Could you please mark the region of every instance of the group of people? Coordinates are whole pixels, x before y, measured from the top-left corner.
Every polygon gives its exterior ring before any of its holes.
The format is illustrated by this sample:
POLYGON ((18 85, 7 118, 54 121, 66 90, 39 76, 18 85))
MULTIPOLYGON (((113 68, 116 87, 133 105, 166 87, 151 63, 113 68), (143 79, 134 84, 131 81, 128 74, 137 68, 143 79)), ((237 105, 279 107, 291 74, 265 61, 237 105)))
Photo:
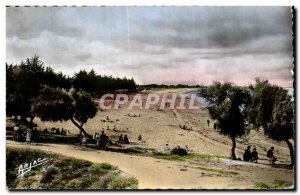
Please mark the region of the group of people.
POLYGON ((126 116, 133 117, 141 117, 141 115, 139 113, 138 115, 134 114, 133 115, 129 114, 126 116))
POLYGON ((71 133, 67 130, 63 128, 60 130, 60 128, 52 128, 51 127, 50 132, 46 127, 43 131, 44 134, 48 134, 52 133, 50 134, 63 135, 67 135, 69 132, 69 134, 71 133))
POLYGON ((119 136, 119 140, 117 140, 121 143, 128 144, 130 143, 127 135, 125 134, 123 138, 123 134, 122 134, 119 136))
POLYGON ((192 127, 188 127, 185 125, 181 126, 180 124, 179 127, 184 130, 191 131, 193 131, 193 128, 192 127))
POLYGON ((103 130, 101 133, 101 136, 99 133, 95 133, 93 136, 93 139, 96 140, 96 145, 101 149, 105 150, 107 147, 107 143, 109 142, 109 138, 104 132, 103 130))
POLYGON ((253 148, 252 153, 250 149, 251 149, 251 146, 248 146, 244 153, 243 158, 244 161, 249 162, 253 162, 257 163, 258 159, 259 159, 257 150, 255 149, 257 148, 253 148))
MULTIPOLYGON (((101 122, 111 122, 109 123, 115 122, 107 116, 106 117, 105 121, 104 119, 101 119, 101 122)), ((118 119, 115 121, 120 121, 118 119)))
MULTIPOLYGON (((257 163, 258 159, 259 159, 258 154, 258 153, 255 147, 254 147, 252 151, 250 150, 251 148, 251 146, 248 146, 244 153, 243 158, 243 160, 249 162, 253 162, 257 163)), ((274 155, 274 147, 271 147, 267 152, 267 157, 270 163, 271 164, 273 165, 277 159, 274 155)))
POLYGON ((28 144, 33 144, 31 143, 36 142, 37 144, 38 140, 39 134, 36 127, 32 128, 33 127, 27 127, 25 131, 23 131, 21 130, 19 125, 18 124, 12 129, 14 129, 14 133, 13 137, 14 141, 20 141, 25 135, 27 145, 28 144))

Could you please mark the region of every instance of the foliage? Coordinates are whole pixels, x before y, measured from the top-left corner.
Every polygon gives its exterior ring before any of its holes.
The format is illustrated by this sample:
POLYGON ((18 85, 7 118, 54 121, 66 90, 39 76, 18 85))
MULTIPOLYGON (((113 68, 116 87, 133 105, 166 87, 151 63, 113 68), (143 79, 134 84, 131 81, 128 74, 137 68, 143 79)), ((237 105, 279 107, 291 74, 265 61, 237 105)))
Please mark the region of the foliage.
POLYGON ((288 94, 288 91, 278 86, 269 84, 268 81, 263 81, 258 78, 257 77, 255 86, 249 86, 252 91, 252 100, 251 105, 248 109, 249 116, 249 120, 253 125, 254 127, 258 128, 262 127, 266 135, 272 139, 279 141, 285 141, 289 147, 291 159, 291 164, 294 164, 294 154, 293 147, 289 139, 294 138, 294 104, 291 100, 291 98, 288 94))
POLYGON ((74 124, 82 132, 88 137, 91 138, 91 136, 84 130, 82 126, 86 123, 89 118, 93 118, 96 115, 97 109, 90 96, 90 95, 83 91, 77 91, 74 89, 70 89, 69 93, 62 89, 56 88, 52 88, 47 86, 43 86, 40 91, 38 96, 35 101, 33 105, 33 113, 40 117, 42 121, 51 121, 55 122, 65 120, 71 120, 74 124))
POLYGON ((81 89, 92 94, 93 95, 97 95, 100 93, 114 92, 119 89, 127 89, 129 93, 130 92, 135 92, 136 90, 136 84, 134 80, 132 79, 127 79, 126 77, 122 78, 115 78, 111 76, 99 75, 97 75, 95 71, 93 69, 89 72, 88 72, 84 70, 79 71, 79 72, 74 74, 72 81, 73 86, 77 89, 81 89))
POLYGON ((271 185, 261 182, 256 182, 255 184, 255 188, 258 189, 286 189, 292 187, 293 185, 292 183, 287 181, 277 179, 276 178, 272 184, 269 184, 271 185))
POLYGON ((46 86, 42 86, 38 96, 37 97, 34 101, 32 108, 33 113, 39 117, 40 117, 42 121, 50 121, 57 122, 55 121, 69 120, 72 116, 73 118, 74 110, 74 106, 73 101, 70 95, 64 90, 57 88, 53 88, 46 86))
MULTIPOLYGON (((33 104, 38 96, 42 86, 46 86, 54 88, 69 90, 73 86, 77 92, 74 96, 76 104, 82 107, 92 108, 92 110, 85 116, 79 112, 83 110, 83 108, 81 108, 75 111, 76 116, 75 117, 80 122, 86 123, 85 122, 92 114, 94 110, 90 103, 87 93, 83 92, 85 91, 93 95, 101 94, 107 92, 116 92, 117 89, 128 89, 129 93, 136 90, 136 85, 134 79, 120 78, 114 78, 111 76, 105 76, 97 75, 94 70, 87 72, 84 70, 78 72, 71 78, 67 77, 61 72, 57 73, 50 67, 46 67, 42 61, 41 61, 37 55, 16 65, 6 63, 6 112, 7 116, 21 116, 21 122, 26 123, 26 118, 31 118, 31 123, 35 116, 32 110, 33 104)), ((53 115, 53 120, 56 120, 53 115)), ((70 117, 68 115, 64 118, 70 117)), ((49 93, 48 89, 47 93, 49 93)), ((44 92, 45 96, 46 92, 44 92)))
POLYGON ((68 158, 63 156, 30 149, 18 149, 7 147, 7 170, 6 168, 7 186, 10 189, 63 189, 134 189, 138 189, 138 181, 134 178, 130 176, 125 176, 115 167, 109 164, 105 163, 100 164, 72 158, 68 158), (18 179, 16 170, 21 163, 30 162, 39 158, 48 157, 49 161, 41 166, 35 167, 25 175, 26 179, 18 179), (96 170, 99 170, 106 170, 100 176, 96 170), (46 169, 46 171, 42 170, 46 169))
POLYGON ((267 80, 261 80, 257 77, 255 85, 252 85, 249 87, 251 91, 252 95, 251 107, 250 105, 248 108, 249 118, 250 122, 254 125, 255 128, 263 127, 266 131, 269 127, 269 124, 272 118, 272 114, 274 109, 275 104, 286 101, 290 101, 291 100, 286 90, 281 87, 275 85, 271 85, 267 80))
POLYGON ((223 84, 219 82, 214 82, 213 85, 206 88, 202 88, 200 91, 201 96, 205 98, 209 103, 208 109, 210 115, 212 119, 217 121, 218 128, 220 129, 220 133, 226 135, 230 137, 233 143, 232 151, 231 155, 234 160, 236 158, 235 153, 236 142, 235 140, 237 136, 241 136, 246 134, 247 130, 245 124, 246 114, 246 109, 250 100, 250 96, 249 92, 245 89, 238 87, 234 86, 230 83, 227 82, 223 84))
POLYGON ((227 156, 218 155, 206 154, 190 153, 187 155, 176 155, 169 153, 156 153, 152 155, 151 156, 151 157, 159 159, 169 160, 178 161, 186 161, 194 159, 202 159, 219 158, 230 158, 227 156))
POLYGON ((30 59, 28 59, 24 62, 22 61, 20 65, 10 65, 6 64, 6 106, 7 104, 6 110, 7 116, 20 116, 24 120, 28 117, 35 117, 31 111, 31 107, 34 100, 37 96, 41 85, 46 85, 54 87, 66 88, 70 88, 69 78, 67 78, 61 73, 56 73, 49 67, 45 67, 42 61, 40 61, 38 56, 35 56, 30 59))

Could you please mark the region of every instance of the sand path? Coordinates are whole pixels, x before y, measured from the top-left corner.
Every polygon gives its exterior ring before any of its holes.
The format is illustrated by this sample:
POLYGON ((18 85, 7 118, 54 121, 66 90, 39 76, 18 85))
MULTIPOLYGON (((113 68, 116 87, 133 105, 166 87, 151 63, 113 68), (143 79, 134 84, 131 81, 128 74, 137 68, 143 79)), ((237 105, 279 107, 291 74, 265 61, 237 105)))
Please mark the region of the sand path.
POLYGON ((106 162, 116 166, 123 171, 136 177, 139 181, 139 188, 142 189, 246 189, 253 188, 253 180, 260 180, 262 176, 266 182, 270 182, 274 180, 274 178, 282 176, 284 174, 288 179, 292 179, 292 171, 260 167, 258 172, 257 165, 245 166, 236 167, 224 162, 223 166, 224 170, 231 167, 239 171, 239 175, 231 176, 226 174, 219 176, 203 170, 192 168, 190 162, 182 162, 162 160, 149 157, 124 154, 104 151, 98 151, 78 146, 55 144, 29 145, 12 141, 7 141, 6 144, 9 147, 24 148, 37 149, 62 155, 98 163, 106 162), (249 175, 249 171, 251 171, 253 175, 249 175), (252 172, 253 168, 257 171, 252 172))

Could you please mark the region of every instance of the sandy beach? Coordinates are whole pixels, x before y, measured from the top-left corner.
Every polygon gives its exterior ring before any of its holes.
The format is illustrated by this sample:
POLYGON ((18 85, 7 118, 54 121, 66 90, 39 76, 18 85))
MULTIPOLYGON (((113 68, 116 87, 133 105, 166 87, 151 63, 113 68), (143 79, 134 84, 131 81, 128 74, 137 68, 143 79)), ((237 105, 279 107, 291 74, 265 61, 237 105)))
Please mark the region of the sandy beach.
MULTIPOLYGON (((275 146, 275 154, 278 159, 278 164, 289 164, 289 151, 285 144, 271 140, 265 136, 262 131, 250 131, 249 135, 237 139, 237 145, 236 152, 238 158, 242 158, 243 151, 249 145, 257 148, 259 155, 259 164, 238 161, 234 161, 224 158, 199 159, 196 161, 188 161, 182 162, 158 159, 146 156, 138 156, 134 155, 89 149, 81 146, 54 144, 28 145, 11 141, 7 141, 7 146, 14 147, 37 149, 95 162, 106 162, 117 166, 123 171, 136 177, 139 181, 139 189, 146 189, 254 189, 256 184, 261 182, 272 186, 277 180, 285 182, 289 186, 293 185, 294 177, 294 173, 292 169, 270 167, 266 157, 266 152, 271 146, 275 146)), ((138 147, 147 149, 151 148, 160 151, 167 142, 172 147, 179 146, 188 147, 190 152, 204 154, 226 156, 230 156, 231 142, 229 138, 220 134, 213 127, 213 121, 211 120, 207 109, 202 107, 197 110, 181 110, 173 109, 157 110, 158 106, 152 106, 148 109, 133 108, 132 110, 127 109, 127 103, 118 109, 111 109, 104 111, 98 111, 96 116, 88 121, 84 126, 85 130, 90 134, 99 133, 103 128, 105 132, 113 141, 117 140, 120 134, 127 134, 131 143, 122 147, 138 147), (193 130, 191 131, 183 130, 179 126, 185 125, 193 130), (143 142, 138 141, 138 135, 142 136, 143 142), (109 122, 103 122, 108 116, 109 122), (208 127, 207 120, 211 121, 208 127)), ((44 122, 35 117, 34 121, 40 129, 56 127, 69 130, 72 135, 76 135, 80 132, 70 121, 64 122, 44 122)), ((152 91, 150 92, 161 95, 174 93, 181 94, 196 90, 194 89, 168 89, 152 91)))
MULTIPOLYGON (((160 149, 167 143, 172 147, 179 146, 188 146, 189 150, 194 152, 208 154, 216 154, 226 156, 230 156, 231 140, 227 137, 219 134, 213 127, 213 121, 211 120, 207 109, 202 107, 198 110, 176 110, 166 109, 163 111, 158 111, 156 106, 152 106, 147 110, 135 107, 131 110, 127 109, 128 103, 117 109, 110 109, 103 112, 98 111, 96 116, 88 121, 84 126, 85 130, 91 134, 98 133, 104 128, 107 135, 111 138, 117 140, 120 134, 127 134, 131 142, 137 143, 140 134, 145 142, 137 145, 140 147, 160 149), (193 131, 186 131, 181 129, 178 125, 192 127, 193 131), (112 122, 101 122, 101 120, 105 120, 107 115, 112 122), (132 116, 137 115, 142 117, 130 117, 128 114, 132 116), (207 125, 207 120, 210 120, 210 126, 207 125), (115 125, 117 132, 112 130, 115 125), (110 130, 106 130, 108 126, 110 130)), ((289 150, 284 142, 276 142, 264 136, 262 131, 250 131, 250 135, 237 139, 237 150, 236 148, 237 157, 242 158, 243 151, 250 145, 257 148, 259 155, 264 163, 265 157, 267 151, 271 146, 275 146, 275 153, 278 158, 278 163, 289 163, 289 150)), ((79 130, 69 121, 65 122, 42 122, 37 117, 34 121, 41 129, 54 127, 67 129, 73 134, 78 134, 79 130)), ((187 89, 171 89, 151 91, 151 93, 155 93, 159 95, 173 93, 181 94, 195 90, 195 88, 187 89)))

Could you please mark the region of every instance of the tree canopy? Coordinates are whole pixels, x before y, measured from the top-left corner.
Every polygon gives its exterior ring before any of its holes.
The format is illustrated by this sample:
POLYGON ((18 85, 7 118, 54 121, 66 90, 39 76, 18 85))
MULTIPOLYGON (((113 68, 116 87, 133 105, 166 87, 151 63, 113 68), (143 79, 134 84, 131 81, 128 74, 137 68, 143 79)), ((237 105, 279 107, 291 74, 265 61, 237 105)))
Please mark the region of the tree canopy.
POLYGON ((133 79, 129 79, 125 77, 123 78, 115 78, 111 76, 105 76, 97 75, 95 71, 93 69, 89 72, 82 70, 77 73, 75 73, 72 79, 72 85, 77 89, 81 89, 92 94, 93 95, 98 95, 98 94, 111 92, 114 93, 119 89, 126 89, 130 92, 135 92, 136 90, 136 84, 134 80, 133 79))
POLYGON ((227 82, 223 84, 219 82, 214 82, 214 84, 206 88, 202 88, 201 92, 201 96, 205 98, 209 102, 209 106, 208 108, 211 118, 217 121, 217 125, 220 130, 220 133, 230 137, 232 141, 232 146, 231 155, 233 159, 236 159, 235 151, 236 145, 236 137, 241 136, 247 133, 247 131, 245 127, 246 109, 245 109, 249 101, 250 96, 248 91, 239 87, 234 86, 230 83, 227 82))
POLYGON ((32 107, 32 111, 36 116, 40 117, 42 121, 54 121, 52 122, 60 121, 64 121, 71 120, 74 125, 83 133, 88 137, 92 139, 92 137, 84 130, 83 126, 88 120, 88 119, 92 118, 96 115, 97 109, 90 95, 83 91, 78 91, 74 89, 70 89, 68 92, 64 89, 54 88, 46 86, 43 86, 40 91, 38 96, 35 100, 32 107))
POLYGON ((249 120, 256 129, 261 127, 264 129, 264 133, 269 137, 277 141, 285 141, 290 149, 291 160, 291 164, 294 164, 294 156, 293 147, 289 139, 294 139, 294 104, 291 100, 291 96, 289 95, 287 90, 281 87, 275 85, 271 85, 268 81, 263 81, 257 78, 256 80, 256 84, 249 87, 252 91, 252 100, 251 105, 248 109, 249 116, 249 120))

